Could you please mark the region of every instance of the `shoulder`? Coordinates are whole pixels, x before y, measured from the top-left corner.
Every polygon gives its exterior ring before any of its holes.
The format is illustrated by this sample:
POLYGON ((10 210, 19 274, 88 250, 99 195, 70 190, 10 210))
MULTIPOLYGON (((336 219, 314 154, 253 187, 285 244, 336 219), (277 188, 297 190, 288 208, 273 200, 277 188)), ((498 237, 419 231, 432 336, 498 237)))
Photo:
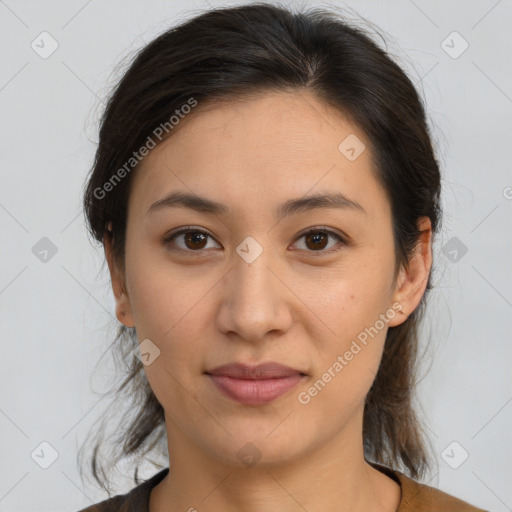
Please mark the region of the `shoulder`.
POLYGON ((397 512, 489 512, 476 507, 462 500, 428 485, 420 483, 410 478, 398 471, 374 462, 370 462, 371 466, 380 471, 397 482, 400 486, 401 490, 401 499, 397 512))
POLYGON ((137 486, 127 493, 115 496, 80 510, 77 512, 149 512, 149 501, 151 490, 168 474, 169 468, 165 468, 137 486))
POLYGON ((448 512, 487 512, 482 509, 476 507, 460 499, 430 486, 418 482, 398 472, 394 472, 400 483, 402 491, 402 497, 399 508, 397 512, 439 511, 448 512))

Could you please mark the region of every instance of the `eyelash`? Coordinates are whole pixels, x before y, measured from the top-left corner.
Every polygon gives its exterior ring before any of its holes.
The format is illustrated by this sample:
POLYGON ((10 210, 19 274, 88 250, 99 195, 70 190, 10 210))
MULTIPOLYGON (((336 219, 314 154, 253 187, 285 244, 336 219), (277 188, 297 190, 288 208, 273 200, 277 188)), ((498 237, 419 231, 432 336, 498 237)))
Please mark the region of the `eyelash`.
MULTIPOLYGON (((340 247, 348 245, 348 242, 339 234, 322 226, 318 227, 312 228, 300 235, 297 239, 298 240, 310 234, 319 233, 324 233, 337 239, 341 245, 341 246, 336 247, 325 250, 314 251, 310 250, 305 252, 310 253, 315 256, 320 256, 338 251, 342 248, 340 247)), ((164 244, 169 245, 180 235, 191 232, 194 233, 200 233, 210 238, 214 239, 209 233, 201 229, 195 228, 192 226, 186 226, 171 233, 164 238, 164 244)), ((206 252, 203 250, 194 250, 178 248, 173 248, 173 250, 189 253, 199 253, 206 252)))

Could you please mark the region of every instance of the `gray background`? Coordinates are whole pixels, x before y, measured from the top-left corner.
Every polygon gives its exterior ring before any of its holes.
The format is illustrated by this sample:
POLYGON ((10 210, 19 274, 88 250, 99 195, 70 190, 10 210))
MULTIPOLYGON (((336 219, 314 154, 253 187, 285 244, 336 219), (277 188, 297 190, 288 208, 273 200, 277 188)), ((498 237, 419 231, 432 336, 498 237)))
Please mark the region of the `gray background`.
MULTIPOLYGON (((103 251, 92 245, 86 235, 80 205, 83 181, 92 163, 97 137, 97 123, 107 94, 118 75, 112 72, 118 63, 168 27, 197 13, 201 9, 230 2, 140 1, 0 1, 0 159, 1 165, 0 220, 2 239, 0 286, 0 323, 2 340, 0 414, 1 442, 0 511, 73 511, 106 497, 95 488, 81 483, 76 466, 76 451, 87 430, 106 405, 90 389, 102 390, 108 379, 108 366, 91 379, 93 369, 114 332, 113 302, 107 272, 101 270, 103 251), (46 30, 59 46, 47 59, 39 54, 52 48, 46 30), (51 448, 40 443, 47 441, 59 456, 46 470, 39 466, 51 463, 51 448), (57 253, 43 253, 48 247, 47 236, 57 253)), ((512 1, 442 1, 385 1, 331 2, 341 7, 348 6, 384 30, 390 51, 407 71, 426 100, 442 167, 445 215, 442 232, 434 248, 436 271, 424 339, 427 352, 424 376, 418 389, 437 462, 427 482, 490 511, 512 511, 511 463, 512 388, 511 384, 512 276, 509 265, 512 248, 511 213, 512 209, 511 138, 512 102, 512 1)), ((130 489, 130 481, 119 478, 119 493, 130 489)), ((149 477, 156 471, 148 466, 142 476, 149 477)), ((302 2, 308 6, 329 4, 302 2)))

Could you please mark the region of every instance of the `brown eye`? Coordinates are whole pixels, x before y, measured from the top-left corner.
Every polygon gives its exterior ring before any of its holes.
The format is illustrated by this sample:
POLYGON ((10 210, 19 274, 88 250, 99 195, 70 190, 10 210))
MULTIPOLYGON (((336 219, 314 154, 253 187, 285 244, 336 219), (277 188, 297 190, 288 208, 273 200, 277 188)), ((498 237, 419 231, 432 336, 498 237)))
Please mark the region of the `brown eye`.
POLYGON ((304 247, 302 248, 308 252, 318 252, 322 254, 334 252, 335 251, 336 243, 330 244, 329 240, 334 238, 338 241, 338 245, 345 245, 345 240, 338 234, 330 230, 324 229, 312 229, 301 236, 298 240, 304 239, 304 247))
MULTIPOLYGON (((198 253, 205 252, 204 249, 213 248, 208 246, 208 240, 214 240, 210 234, 202 230, 185 227, 171 234, 164 239, 164 245, 171 245, 171 249, 192 253, 194 252, 198 253)), ((320 229, 312 229, 300 236, 299 240, 304 239, 304 247, 299 248, 310 253, 319 253, 318 255, 334 252, 337 250, 336 245, 346 245, 345 239, 333 231, 326 229, 320 229), (330 240, 339 242, 336 244, 330 240)))
POLYGON ((320 250, 324 249, 328 242, 329 236, 324 232, 313 232, 315 233, 310 233, 306 235, 305 239, 307 247, 315 250, 320 250))
POLYGON ((171 234, 164 239, 164 243, 172 246, 176 246, 177 250, 192 252, 200 252, 207 247, 208 240, 213 238, 207 232, 197 229, 183 228, 178 231, 171 234))
POLYGON ((207 235, 201 232, 189 232, 184 234, 184 238, 185 244, 188 248, 193 250, 197 249, 201 249, 205 247, 207 239, 207 235))

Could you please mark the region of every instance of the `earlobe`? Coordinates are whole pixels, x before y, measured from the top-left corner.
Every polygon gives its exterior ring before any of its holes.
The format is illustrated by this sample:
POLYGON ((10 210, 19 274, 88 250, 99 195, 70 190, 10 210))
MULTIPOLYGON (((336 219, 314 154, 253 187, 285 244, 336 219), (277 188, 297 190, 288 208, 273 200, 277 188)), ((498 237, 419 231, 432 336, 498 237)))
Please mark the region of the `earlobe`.
POLYGON ((127 327, 134 327, 135 325, 132 313, 131 306, 125 284, 124 272, 120 269, 115 257, 113 250, 113 240, 111 231, 107 230, 104 235, 103 241, 104 245, 105 256, 108 264, 112 288, 116 304, 116 316, 119 321, 120 322, 127 327))
POLYGON ((405 321, 408 317, 418 306, 424 294, 428 281, 432 264, 432 234, 430 217, 421 217, 418 223, 418 228, 421 232, 414 251, 409 260, 407 267, 402 267, 399 274, 393 299, 394 303, 399 303, 402 307, 400 312, 394 319, 389 322, 390 327, 399 325, 405 321))

